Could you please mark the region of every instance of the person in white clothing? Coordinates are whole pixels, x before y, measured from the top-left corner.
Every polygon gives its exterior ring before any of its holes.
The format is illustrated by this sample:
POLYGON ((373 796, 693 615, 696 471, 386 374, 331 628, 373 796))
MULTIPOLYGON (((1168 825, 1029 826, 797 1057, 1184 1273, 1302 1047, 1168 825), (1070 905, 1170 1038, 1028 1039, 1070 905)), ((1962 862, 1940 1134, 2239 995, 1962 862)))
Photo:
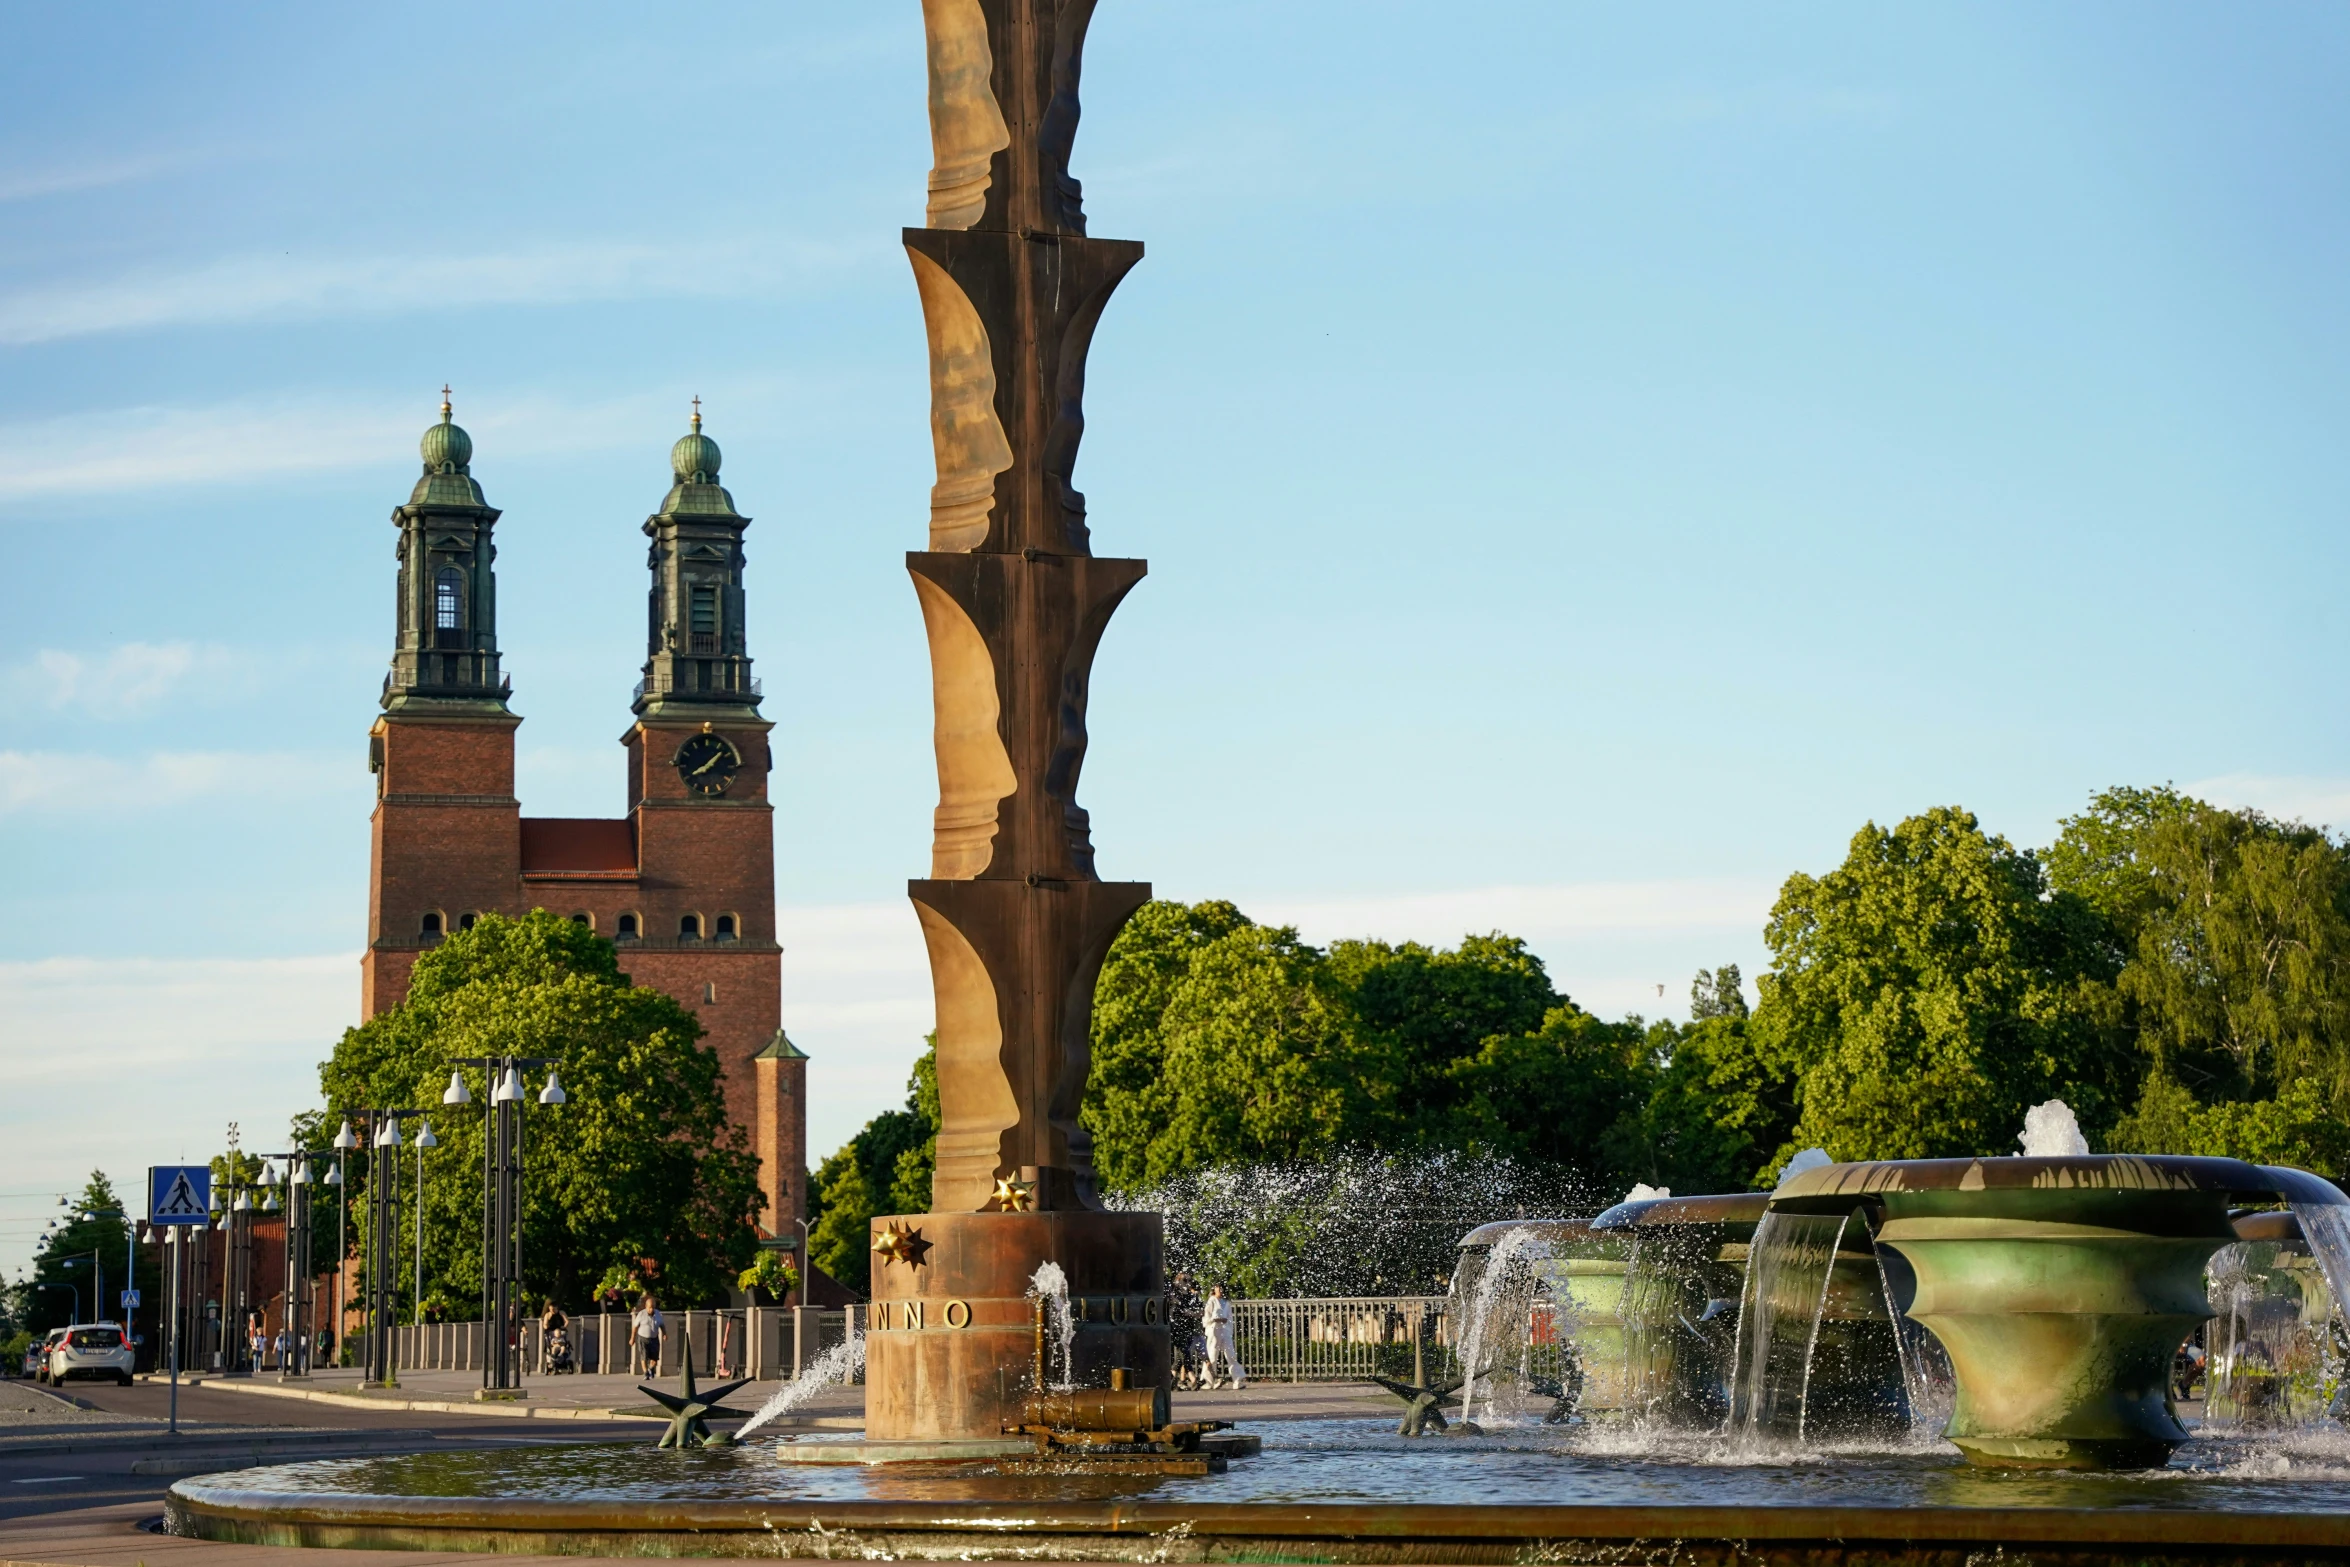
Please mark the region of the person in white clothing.
POLYGON ((1236 1327, 1233 1307, 1219 1283, 1211 1286, 1204 1308, 1204 1318, 1208 1336, 1207 1377, 1206 1387, 1219 1387, 1219 1367, 1235 1389, 1246 1387, 1246 1373, 1237 1358, 1236 1327))

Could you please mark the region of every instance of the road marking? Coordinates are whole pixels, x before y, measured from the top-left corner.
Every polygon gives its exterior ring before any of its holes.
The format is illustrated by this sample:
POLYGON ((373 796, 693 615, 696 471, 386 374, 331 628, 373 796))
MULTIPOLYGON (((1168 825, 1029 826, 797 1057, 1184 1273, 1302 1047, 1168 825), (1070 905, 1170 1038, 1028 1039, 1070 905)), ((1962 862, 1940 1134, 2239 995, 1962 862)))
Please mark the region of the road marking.
POLYGON ((84 1475, 70 1475, 69 1476, 41 1477, 18 1479, 10 1482, 16 1484, 32 1484, 61 1483, 86 1479, 84 1475))

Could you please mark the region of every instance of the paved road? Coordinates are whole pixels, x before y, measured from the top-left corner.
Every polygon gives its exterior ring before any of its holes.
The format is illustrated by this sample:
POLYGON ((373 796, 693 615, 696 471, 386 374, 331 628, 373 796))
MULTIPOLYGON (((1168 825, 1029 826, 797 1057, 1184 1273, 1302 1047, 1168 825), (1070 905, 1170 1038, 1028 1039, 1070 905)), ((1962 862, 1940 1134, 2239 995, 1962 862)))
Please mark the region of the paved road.
MULTIPOLYGON (((477 1415, 355 1408, 182 1387, 179 1416, 187 1430, 176 1440, 162 1427, 169 1387, 141 1384, 128 1388, 74 1385, 70 1393, 80 1403, 128 1420, 74 1422, 105 1445, 71 1453, 10 1453, 0 1440, 0 1522, 117 1503, 148 1503, 160 1512, 163 1493, 180 1474, 139 1472, 222 1457, 221 1468, 249 1465, 256 1435, 296 1432, 293 1442, 271 1442, 267 1455, 287 1461, 363 1449, 378 1451, 536 1443, 650 1439, 659 1428, 641 1420, 620 1422, 504 1420, 477 1415)), ((0 1559, 14 1555, 0 1527, 0 1559)), ((12 1395, 34 1390, 20 1381, 6 1387, 12 1395)))

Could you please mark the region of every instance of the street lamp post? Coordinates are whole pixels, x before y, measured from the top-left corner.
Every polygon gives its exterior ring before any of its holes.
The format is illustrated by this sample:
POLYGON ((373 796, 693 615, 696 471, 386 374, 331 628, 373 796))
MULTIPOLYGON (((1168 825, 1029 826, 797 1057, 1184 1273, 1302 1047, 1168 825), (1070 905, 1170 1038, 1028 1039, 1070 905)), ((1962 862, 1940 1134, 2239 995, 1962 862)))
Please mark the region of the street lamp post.
POLYGON ((414 1324, 420 1328, 423 1323, 424 1294, 423 1283, 424 1210, 423 1191, 423 1157, 426 1150, 435 1148, 439 1145, 429 1120, 421 1122, 413 1144, 416 1151, 416 1190, 414 1212, 414 1277, 412 1315, 414 1324))
POLYGON ((400 1120, 418 1113, 412 1110, 375 1108, 356 1111, 367 1123, 369 1228, 367 1240, 365 1315, 369 1330, 366 1380, 374 1386, 397 1386, 395 1348, 398 1230, 398 1179, 397 1156, 401 1143, 400 1120))
MULTIPOLYGON (((522 1180, 522 1108, 526 1095, 522 1069, 548 1067, 547 1080, 537 1096, 540 1104, 554 1107, 568 1101, 550 1059, 513 1056, 457 1059, 456 1066, 483 1068, 488 1090, 484 1107, 484 1258, 482 1314, 486 1339, 483 1370, 485 1393, 510 1393, 520 1387, 517 1291, 521 1280, 522 1180)), ((442 1103, 456 1108, 473 1102, 461 1071, 454 1070, 442 1103)))
POLYGON ((336 1280, 336 1316, 334 1331, 337 1365, 344 1361, 343 1346, 348 1324, 347 1276, 349 1256, 348 1239, 348 1194, 346 1176, 346 1154, 358 1146, 358 1140, 347 1117, 332 1144, 336 1154, 335 1168, 328 1177, 329 1184, 335 1188, 338 1200, 338 1242, 336 1280))
MULTIPOLYGON (((283 1272, 284 1306, 283 1328, 288 1348, 279 1356, 279 1381, 307 1375, 311 1367, 314 1324, 309 1304, 308 1285, 312 1247, 313 1184, 312 1163, 315 1156, 303 1150, 266 1156, 285 1163, 285 1175, 274 1184, 284 1190, 285 1243, 283 1272)), ((280 1200, 273 1189, 267 1206, 276 1208, 280 1200)))
POLYGON ((80 1319, 79 1294, 78 1287, 70 1283, 55 1283, 43 1281, 34 1281, 32 1285, 33 1289, 66 1289, 74 1298, 69 1325, 78 1324, 80 1319))

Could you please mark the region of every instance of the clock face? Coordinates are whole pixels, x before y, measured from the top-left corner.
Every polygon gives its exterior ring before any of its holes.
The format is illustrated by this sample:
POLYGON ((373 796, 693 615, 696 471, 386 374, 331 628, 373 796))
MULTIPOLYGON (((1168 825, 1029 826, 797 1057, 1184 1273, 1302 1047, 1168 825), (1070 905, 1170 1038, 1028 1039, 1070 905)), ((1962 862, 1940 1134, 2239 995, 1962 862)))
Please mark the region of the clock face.
POLYGON ((690 737, 681 745, 673 760, 685 785, 696 793, 708 796, 723 795, 742 764, 740 754, 728 740, 716 733, 700 733, 690 737))

